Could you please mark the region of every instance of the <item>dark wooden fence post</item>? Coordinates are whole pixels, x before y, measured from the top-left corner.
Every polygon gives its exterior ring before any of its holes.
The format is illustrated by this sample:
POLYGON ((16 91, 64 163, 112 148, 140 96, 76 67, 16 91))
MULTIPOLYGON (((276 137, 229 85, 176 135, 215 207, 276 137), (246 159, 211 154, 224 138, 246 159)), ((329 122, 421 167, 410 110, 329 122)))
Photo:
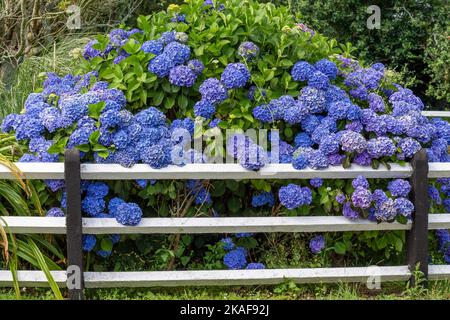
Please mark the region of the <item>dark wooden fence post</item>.
MULTIPOLYGON (((412 228, 407 233, 407 263, 411 272, 415 272, 417 264, 419 266, 419 270, 423 273, 425 278, 423 285, 427 287, 428 275, 428 218, 429 210, 428 187, 428 162, 426 150, 422 149, 413 158, 411 164, 413 168, 413 172, 410 180, 412 188, 412 198, 415 208, 413 216, 412 228)), ((417 280, 413 274, 410 281, 411 286, 417 285, 417 280)))
POLYGON ((74 300, 80 300, 84 299, 84 277, 82 247, 82 227, 81 204, 81 196, 80 185, 81 181, 80 166, 80 154, 78 149, 73 149, 65 151, 65 183, 67 198, 67 203, 66 226, 67 234, 66 238, 67 242, 67 263, 68 267, 67 274, 68 279, 67 284, 69 291, 69 299, 74 300))

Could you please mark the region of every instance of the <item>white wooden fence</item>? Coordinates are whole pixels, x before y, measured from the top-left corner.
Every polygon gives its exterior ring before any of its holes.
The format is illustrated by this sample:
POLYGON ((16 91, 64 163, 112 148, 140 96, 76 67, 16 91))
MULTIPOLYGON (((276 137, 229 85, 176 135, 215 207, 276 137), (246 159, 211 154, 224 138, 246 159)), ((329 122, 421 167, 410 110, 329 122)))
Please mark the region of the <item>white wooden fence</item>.
MULTIPOLYGON (((385 230, 410 230, 413 223, 404 224, 396 223, 376 223, 365 220, 352 221, 340 216, 305 216, 307 217, 189 218, 143 218, 140 224, 133 227, 120 225, 114 219, 104 218, 83 218, 82 222, 83 232, 87 234, 124 234, 139 233, 143 234, 210 233, 266 232, 331 232, 385 230)), ((228 285, 277 284, 289 278, 298 283, 349 281, 354 282, 366 281, 369 276, 373 276, 373 268, 350 267, 345 268, 291 269, 186 271, 150 272, 85 272, 85 284, 87 288, 131 286, 140 286, 228 285)), ((410 177, 413 171, 410 165, 402 167, 393 164, 391 170, 381 168, 377 170, 353 166, 349 169, 334 167, 324 170, 295 170, 289 165, 270 165, 262 172, 250 172, 235 164, 212 165, 206 164, 192 164, 181 168, 173 166, 160 170, 155 170, 145 165, 137 165, 129 170, 115 165, 83 164, 81 168, 81 177, 85 179, 97 179, 101 180, 116 179, 185 179, 198 178, 231 179, 308 179, 313 177, 350 179, 360 174, 370 177, 391 178, 410 177)), ((9 216, 3 218, 13 234, 66 234, 66 218, 9 216)), ((60 179, 64 177, 64 164, 44 164, 18 163, 17 165, 28 179, 60 179)), ((412 276, 408 265, 379 267, 378 271, 381 281, 407 280, 412 276)), ((40 271, 18 271, 18 278, 21 286, 47 286, 45 275, 40 271)), ((450 214, 434 214, 429 216, 428 229, 443 229, 450 228, 450 214)), ((439 163, 429 163, 429 177, 450 176, 450 164, 439 163)), ((450 279, 450 266, 429 266, 429 279, 450 279)), ((11 286, 13 280, 10 271, 0 271, 0 286, 11 286)), ((66 271, 53 271, 52 274, 59 285, 65 286, 66 278, 66 271)), ((0 167, 0 179, 13 179, 14 177, 6 168, 0 167)))
MULTIPOLYGON (((404 281, 412 279, 415 262, 424 262, 428 254, 426 240, 423 235, 429 230, 450 228, 450 213, 428 215, 428 208, 422 209, 419 199, 427 199, 427 178, 450 177, 450 163, 428 163, 428 174, 414 178, 414 163, 403 166, 392 164, 390 171, 385 168, 374 169, 353 165, 349 170, 334 166, 324 170, 294 170, 290 164, 271 164, 256 172, 247 170, 236 164, 192 164, 182 167, 172 166, 158 170, 139 164, 129 169, 113 164, 81 164, 79 171, 80 179, 97 180, 173 179, 308 179, 320 177, 326 179, 350 179, 360 175, 370 178, 411 178, 413 186, 422 190, 414 190, 416 211, 424 211, 420 224, 414 220, 408 224, 392 223, 377 223, 366 220, 352 221, 340 216, 275 217, 205 218, 143 218, 140 224, 133 227, 120 225, 113 219, 81 218, 81 212, 68 213, 68 218, 38 217, 22 217, 14 216, 2 217, 13 234, 67 234, 77 241, 68 241, 68 258, 70 263, 71 255, 78 256, 76 264, 82 266, 81 255, 81 227, 84 234, 176 234, 180 233, 199 234, 209 233, 274 232, 332 232, 386 230, 405 230, 409 233, 408 258, 407 264, 398 266, 329 268, 297 269, 178 271, 100 272, 84 272, 84 284, 85 288, 120 287, 233 285, 268 285, 277 284, 289 279, 299 283, 344 282, 365 282, 370 277, 379 276, 381 281, 404 281), (80 218, 79 232, 71 230, 73 222, 80 218), (417 251, 424 251, 419 259, 417 251)), ((71 182, 68 178, 64 163, 16 163, 27 179, 66 179, 66 185, 71 182)), ((18 271, 18 279, 21 286, 49 286, 44 273, 40 271, 18 271)), ((450 265, 427 265, 425 269, 429 280, 450 279, 450 265)), ((10 286, 14 283, 10 270, 2 270, 0 274, 0 286, 10 286)), ((62 287, 66 286, 67 275, 65 271, 51 271, 55 281, 62 287)), ((0 179, 15 179, 14 175, 6 168, 0 166, 0 179)), ((75 299, 83 298, 81 293, 70 296, 75 299)), ((426 116, 445 116, 434 112, 426 116)), ((68 197, 68 209, 72 200, 68 197)))

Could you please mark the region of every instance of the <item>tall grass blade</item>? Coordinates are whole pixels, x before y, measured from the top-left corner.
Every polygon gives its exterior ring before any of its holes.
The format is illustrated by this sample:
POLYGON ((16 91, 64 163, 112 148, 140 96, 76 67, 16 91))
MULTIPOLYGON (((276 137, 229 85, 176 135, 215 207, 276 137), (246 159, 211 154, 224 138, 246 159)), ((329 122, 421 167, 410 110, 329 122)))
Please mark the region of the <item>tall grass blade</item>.
POLYGON ((63 300, 64 299, 61 293, 60 289, 52 276, 48 266, 40 250, 31 238, 30 240, 29 238, 28 242, 39 265, 41 270, 43 271, 49 283, 49 285, 55 297, 55 299, 59 300, 63 300))

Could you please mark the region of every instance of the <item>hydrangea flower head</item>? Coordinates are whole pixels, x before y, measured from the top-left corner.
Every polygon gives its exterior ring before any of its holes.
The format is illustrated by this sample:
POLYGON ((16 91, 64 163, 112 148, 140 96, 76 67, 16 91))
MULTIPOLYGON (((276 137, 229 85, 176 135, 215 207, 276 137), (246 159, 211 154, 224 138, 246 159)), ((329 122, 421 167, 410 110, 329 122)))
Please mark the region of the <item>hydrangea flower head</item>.
POLYGON ((116 219, 120 224, 133 226, 138 224, 141 220, 142 216, 142 211, 139 206, 135 203, 121 203, 117 208, 115 216, 116 219))
POLYGON ((201 100, 194 105, 194 112, 195 116, 199 116, 208 119, 212 118, 216 110, 215 106, 211 103, 210 102, 205 100, 201 100))
POLYGON ((252 42, 247 41, 242 43, 241 43, 238 49, 238 55, 244 59, 244 60, 249 61, 253 60, 258 55, 260 50, 258 46, 252 42))
POLYGON ((186 65, 193 70, 193 71, 196 75, 200 75, 203 71, 205 67, 201 61, 197 59, 192 59, 194 60, 189 60, 186 65))
POLYGON ((92 251, 94 248, 96 244, 96 238, 94 235, 88 234, 84 234, 82 240, 83 251, 88 252, 92 251))
POLYGON ((249 263, 246 268, 248 270, 265 269, 265 265, 262 263, 249 263))
POLYGON ((50 209, 49 209, 46 214, 47 217, 64 217, 64 213, 61 209, 61 208, 54 207, 50 209))
POLYGON ((197 76, 193 70, 187 66, 181 65, 180 65, 171 69, 169 75, 169 80, 171 84, 181 87, 192 87, 194 84, 197 78, 197 76))
POLYGON ((213 78, 209 78, 202 83, 199 88, 199 91, 202 96, 202 100, 206 100, 213 104, 217 104, 222 102, 228 98, 228 92, 225 86, 217 79, 213 78))
POLYGON ((338 69, 335 63, 327 59, 322 59, 315 63, 314 67, 319 71, 326 75, 331 80, 337 79, 336 78, 338 73, 338 69))
POLYGON ((239 250, 239 248, 238 248, 228 252, 224 257, 223 261, 225 265, 226 266, 230 269, 235 270, 243 269, 247 264, 246 253, 245 255, 245 250, 239 250))
POLYGON ((411 186, 409 182, 407 180, 401 179, 397 179, 390 181, 388 184, 388 189, 393 197, 407 197, 411 190, 411 186))
POLYGON ((274 195, 270 192, 262 192, 260 193, 254 194, 252 197, 252 207, 261 207, 266 205, 271 206, 275 205, 274 204, 274 195))
POLYGON ((291 75, 294 81, 304 81, 308 80, 311 75, 315 72, 315 68, 309 63, 305 61, 298 61, 293 67, 291 71, 291 75))
POLYGON ((325 248, 326 244, 325 239, 323 235, 320 235, 316 236, 310 240, 309 247, 311 251, 313 254, 317 254, 319 253, 325 248))
POLYGON ((225 86, 226 88, 230 89, 243 88, 250 79, 250 72, 244 64, 240 63, 231 63, 226 66, 221 76, 221 81, 225 86))
POLYGON ((234 249, 235 247, 235 245, 233 241, 230 237, 228 237, 220 240, 224 249, 224 250, 229 251, 234 249))

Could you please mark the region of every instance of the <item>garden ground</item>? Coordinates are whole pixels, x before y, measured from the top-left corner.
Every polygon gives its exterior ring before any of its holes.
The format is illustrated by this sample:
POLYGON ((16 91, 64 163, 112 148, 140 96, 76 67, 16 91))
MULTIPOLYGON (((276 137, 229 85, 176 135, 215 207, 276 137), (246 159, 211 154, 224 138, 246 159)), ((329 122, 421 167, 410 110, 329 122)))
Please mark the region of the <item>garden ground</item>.
MULTIPOLYGON (((90 289, 86 290, 87 299, 98 300, 206 300, 212 299, 217 300, 314 300, 332 299, 347 300, 409 300, 413 299, 434 300, 450 300, 450 281, 431 281, 427 290, 420 287, 411 289, 406 287, 406 283, 400 282, 383 284, 381 290, 368 290, 364 284, 344 284, 328 285, 324 284, 314 285, 296 285, 292 282, 288 282, 272 287, 234 287, 200 288, 134 289, 115 288, 111 289, 90 289)), ((53 299, 53 295, 50 289, 22 289, 22 299, 31 300, 53 299)), ((0 300, 11 300, 16 298, 13 289, 1 288, 0 293, 0 300)))

